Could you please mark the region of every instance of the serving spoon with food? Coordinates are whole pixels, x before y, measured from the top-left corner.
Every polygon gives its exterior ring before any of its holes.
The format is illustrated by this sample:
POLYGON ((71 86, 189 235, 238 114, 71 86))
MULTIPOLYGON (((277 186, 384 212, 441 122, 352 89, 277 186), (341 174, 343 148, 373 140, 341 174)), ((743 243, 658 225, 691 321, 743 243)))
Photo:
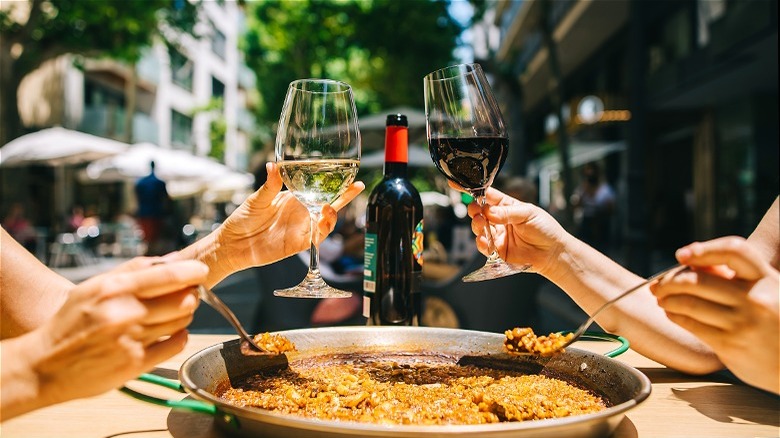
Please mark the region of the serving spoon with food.
MULTIPOLYGON (((223 316, 233 327, 242 340, 240 347, 241 353, 245 355, 278 355, 288 351, 295 351, 295 346, 289 340, 280 335, 274 335, 267 333, 259 334, 254 337, 250 336, 238 319, 226 304, 210 289, 202 285, 198 285, 197 290, 199 298, 223 316)), ((159 260, 152 263, 152 265, 165 264, 167 260, 159 260)))
POLYGON ((200 298, 219 313, 231 324, 242 339, 240 347, 241 353, 245 355, 278 355, 287 351, 291 351, 295 350, 295 346, 287 339, 280 335, 265 333, 257 335, 253 337, 249 335, 233 312, 230 309, 212 290, 202 285, 198 285, 197 289, 200 298))
POLYGON ((573 332, 567 334, 553 333, 547 336, 536 336, 531 328, 515 328, 505 332, 506 338, 504 345, 506 351, 511 355, 523 356, 521 355, 551 356, 562 351, 580 338, 601 312, 623 298, 662 277, 672 272, 676 274, 690 269, 689 267, 677 264, 655 274, 603 304, 600 308, 593 312, 590 317, 573 332))

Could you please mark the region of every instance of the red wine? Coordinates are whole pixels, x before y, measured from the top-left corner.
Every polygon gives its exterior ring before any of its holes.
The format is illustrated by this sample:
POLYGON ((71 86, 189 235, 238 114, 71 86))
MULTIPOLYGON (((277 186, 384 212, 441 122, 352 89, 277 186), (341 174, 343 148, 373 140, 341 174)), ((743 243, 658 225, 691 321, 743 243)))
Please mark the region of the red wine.
POLYGON ((419 193, 407 178, 408 148, 408 131, 406 117, 401 115, 388 116, 386 136, 386 159, 383 178, 370 194, 367 207, 367 224, 365 238, 364 279, 364 306, 363 313, 368 319, 368 325, 419 325, 422 303, 420 291, 423 259, 423 207, 419 193))
POLYGON ((439 170, 449 179, 466 189, 473 191, 485 189, 491 185, 496 175, 506 160, 508 149, 508 139, 504 137, 464 137, 460 138, 444 137, 429 139, 429 148, 432 159, 439 170))

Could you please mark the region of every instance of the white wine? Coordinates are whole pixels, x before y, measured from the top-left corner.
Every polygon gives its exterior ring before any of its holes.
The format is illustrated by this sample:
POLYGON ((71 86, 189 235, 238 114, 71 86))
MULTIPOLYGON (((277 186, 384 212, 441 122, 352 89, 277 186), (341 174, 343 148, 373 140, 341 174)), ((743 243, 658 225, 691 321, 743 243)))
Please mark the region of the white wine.
POLYGON ((323 159, 321 160, 294 160, 278 162, 283 180, 288 189, 310 210, 315 209, 319 212, 319 207, 333 202, 344 192, 355 179, 359 166, 359 161, 352 159, 323 159))

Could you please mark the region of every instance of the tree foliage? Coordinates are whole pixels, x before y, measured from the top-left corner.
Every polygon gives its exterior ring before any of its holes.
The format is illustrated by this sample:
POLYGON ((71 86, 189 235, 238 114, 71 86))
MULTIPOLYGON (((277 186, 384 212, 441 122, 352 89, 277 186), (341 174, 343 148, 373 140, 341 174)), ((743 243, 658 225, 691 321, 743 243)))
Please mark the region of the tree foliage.
MULTIPOLYGON (((16 90, 24 77, 45 62, 67 53, 91 56, 107 56, 133 62, 140 58, 142 48, 150 46, 155 35, 166 29, 191 32, 197 17, 197 5, 186 0, 107 1, 103 0, 31 0, 5 3, 0 12, 0 90, 16 90)), ((4 92, 0 107, 0 145, 21 133, 15 92, 4 92)))
POLYGON ((399 105, 407 105, 419 108, 423 107, 423 80, 424 74, 453 62, 453 51, 462 28, 448 13, 449 1, 409 0, 319 0, 273 1, 267 0, 247 3, 248 30, 244 43, 247 64, 257 73, 261 103, 257 113, 259 122, 268 129, 277 121, 288 84, 295 79, 315 77, 342 80, 353 86, 359 113, 364 114, 399 105))

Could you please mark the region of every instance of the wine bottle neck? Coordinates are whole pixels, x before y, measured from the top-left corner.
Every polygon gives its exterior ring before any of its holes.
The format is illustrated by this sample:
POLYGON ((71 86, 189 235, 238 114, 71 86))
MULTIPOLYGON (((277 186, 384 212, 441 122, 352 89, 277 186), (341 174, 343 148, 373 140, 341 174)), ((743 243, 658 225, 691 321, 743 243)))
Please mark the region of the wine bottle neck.
POLYGON ((398 162, 386 161, 384 167, 384 177, 407 177, 407 172, 408 164, 404 162, 398 162))
POLYGON ((384 175, 387 177, 406 177, 408 160, 408 128, 406 125, 406 119, 402 115, 398 115, 401 119, 395 118, 392 116, 388 116, 388 121, 386 126, 385 141, 385 162, 384 175))
POLYGON ((399 162, 408 163, 408 128, 404 126, 386 126, 385 145, 385 162, 399 162))

